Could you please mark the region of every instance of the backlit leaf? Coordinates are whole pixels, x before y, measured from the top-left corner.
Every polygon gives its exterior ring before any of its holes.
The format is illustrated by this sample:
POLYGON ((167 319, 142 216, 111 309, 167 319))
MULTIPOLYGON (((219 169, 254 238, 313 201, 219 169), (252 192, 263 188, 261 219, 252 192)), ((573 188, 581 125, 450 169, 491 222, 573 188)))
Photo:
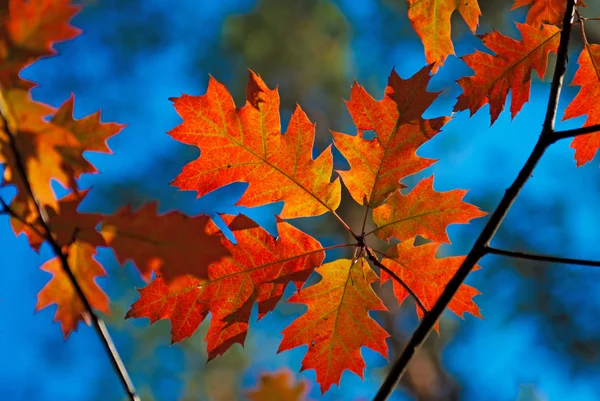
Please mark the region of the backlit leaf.
POLYGON ((461 201, 466 194, 467 190, 454 190, 446 192, 436 192, 433 188, 433 176, 420 181, 410 193, 404 196, 398 191, 391 195, 385 204, 381 205, 373 211, 373 219, 378 228, 374 232, 380 238, 388 242, 393 237, 403 240, 419 235, 436 242, 450 242, 446 229, 449 224, 465 224, 474 218, 480 217, 486 214, 473 205, 461 201))
POLYGON ((435 161, 417 156, 416 151, 422 144, 440 132, 440 128, 448 121, 449 117, 440 117, 433 119, 424 119, 420 117, 440 93, 427 92, 426 88, 430 79, 431 66, 427 66, 407 80, 401 79, 394 70, 390 75, 383 100, 377 101, 368 94, 363 87, 355 83, 352 88, 350 100, 346 104, 358 131, 358 136, 353 136, 333 132, 336 146, 348 161, 351 168, 346 171, 338 171, 345 185, 356 202, 373 207, 379 206, 390 194, 405 186, 399 181, 430 166, 435 161), (377 136, 373 139, 365 139, 364 132, 373 130, 377 136))
POLYGON ((510 110, 513 119, 529 99, 530 94, 531 74, 534 69, 541 79, 545 75, 548 53, 557 51, 561 29, 550 25, 543 25, 541 29, 525 24, 516 23, 517 27, 521 33, 523 39, 519 42, 496 31, 481 36, 483 43, 497 55, 492 55, 481 51, 462 57, 463 61, 475 71, 475 75, 461 78, 458 82, 464 91, 458 98, 453 111, 470 110, 471 116, 486 104, 490 104, 491 124, 495 122, 503 110, 509 91, 513 91, 510 110))
POLYGON ((148 317, 152 323, 161 319, 170 319, 172 326, 172 342, 178 342, 192 335, 210 311, 212 317, 207 337, 209 360, 221 354, 235 343, 244 344, 252 307, 257 301, 260 318, 273 309, 281 298, 285 287, 292 282, 299 288, 324 258, 322 247, 316 240, 285 222, 278 221, 279 240, 274 238, 260 227, 234 231, 238 243, 234 245, 221 236, 222 243, 233 255, 211 265, 206 280, 189 276, 177 277, 168 285, 159 277, 140 290, 140 299, 133 304, 127 317, 148 317))
POLYGON ((475 33, 481 13, 477 0, 408 0, 409 7, 408 14, 410 20, 413 27, 421 39, 425 49, 425 54, 427 63, 436 63, 433 73, 443 64, 448 55, 455 54, 453 45, 451 39, 451 17, 454 12, 458 11, 470 29, 472 33, 475 33))
POLYGON ((308 351, 302 362, 302 370, 314 369, 323 392, 327 391, 332 384, 339 384, 343 371, 347 369, 363 378, 365 364, 359 348, 366 346, 387 358, 387 349, 386 339, 390 335, 367 313, 372 310, 387 310, 371 287, 371 283, 378 279, 365 259, 359 258, 357 262, 347 259, 340 259, 321 266, 316 271, 323 277, 319 283, 303 289, 287 301, 289 302, 306 304, 308 308, 307 312, 298 318, 283 331, 283 339, 279 348, 279 352, 304 345, 308 345, 308 351))
MULTIPOLYGON (((586 44, 578 59, 579 67, 570 85, 582 86, 579 92, 565 110, 562 121, 572 118, 587 115, 584 127, 600 124, 600 109, 597 102, 600 97, 600 45, 594 44, 586 44)), ((590 134, 578 136, 573 139, 571 146, 575 151, 575 158, 577 166, 581 166, 591 161, 600 147, 600 133, 596 132, 590 134)))
MULTIPOLYGON (((414 239, 408 239, 396 245, 388 251, 388 256, 383 259, 382 263, 399 277, 417 296, 427 310, 431 309, 447 285, 466 257, 460 256, 441 258, 435 258, 438 249, 441 244, 433 242, 418 246, 413 245, 414 239)), ((463 283, 447 307, 462 318, 465 312, 471 313, 475 316, 482 318, 479 309, 471 298, 481 293, 474 288, 463 283)), ((409 293, 400 283, 394 280, 393 285, 395 295, 400 305, 408 297, 409 293)), ((382 284, 391 279, 390 275, 382 270, 381 275, 382 284)), ((417 306, 417 313, 421 318, 424 312, 417 306)), ((480 268, 476 265, 474 270, 480 268)))
POLYGON ((246 182, 250 185, 237 204, 245 206, 256 206, 284 200, 284 207, 280 217, 285 218, 316 216, 334 210, 339 206, 341 193, 338 179, 330 183, 333 163, 331 149, 327 148, 316 160, 312 160, 315 126, 298 106, 291 117, 286 133, 282 136, 279 112, 279 97, 277 89, 270 90, 259 76, 251 71, 247 88, 247 101, 243 107, 236 109, 232 97, 224 86, 211 77, 206 94, 202 96, 183 95, 179 98, 172 99, 177 111, 184 121, 169 133, 174 138, 184 143, 198 146, 201 151, 200 157, 184 167, 182 172, 173 180, 173 185, 183 190, 194 190, 201 196, 221 187, 236 182, 246 182))
MULTIPOLYGON (((55 257, 44 264, 41 269, 52 274, 52 278, 38 294, 37 311, 43 309, 52 304, 57 304, 57 310, 54 321, 59 321, 65 338, 76 329, 80 321, 84 321, 89 325, 91 321, 83 303, 78 296, 75 289, 63 268, 59 258, 55 257)), ((105 269, 94 259, 95 251, 94 247, 82 242, 76 241, 67 248, 68 254, 68 262, 73 274, 91 306, 104 313, 109 313, 108 298, 104 292, 95 282, 95 278, 106 276, 105 269)))

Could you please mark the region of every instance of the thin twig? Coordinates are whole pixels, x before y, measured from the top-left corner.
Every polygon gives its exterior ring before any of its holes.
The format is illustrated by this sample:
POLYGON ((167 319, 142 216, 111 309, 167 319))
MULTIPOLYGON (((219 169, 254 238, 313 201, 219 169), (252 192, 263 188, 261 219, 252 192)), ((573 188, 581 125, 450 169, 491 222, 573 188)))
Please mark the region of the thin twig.
POLYGON ((557 257, 546 255, 533 254, 524 252, 514 251, 505 250, 491 247, 486 247, 486 253, 491 254, 522 259, 548 262, 553 263, 558 263, 578 265, 596 267, 600 267, 600 261, 595 261, 591 260, 557 257))
POLYGON ((581 135, 585 135, 598 132, 600 131, 600 124, 599 124, 573 129, 568 130, 556 131, 552 138, 554 142, 563 139, 573 138, 581 135))
POLYGON ((16 219, 20 221, 24 224, 31 228, 34 232, 42 238, 45 238, 45 234, 40 231, 35 225, 29 222, 28 222, 22 217, 17 214, 4 200, 5 199, 0 198, 0 205, 2 205, 2 212, 3 212, 16 219))
POLYGON ((419 298, 409 286, 395 273, 390 269, 381 263, 373 254, 368 247, 364 247, 366 252, 369 260, 371 260, 375 265, 388 274, 402 286, 415 300, 418 306, 422 309, 425 316, 429 313, 428 309, 427 309, 419 298))
POLYGON ((496 232, 514 201, 533 171, 548 146, 555 141, 551 137, 554 132, 554 125, 559 96, 566 67, 569 41, 574 11, 575 0, 568 0, 558 49, 546 116, 541 134, 532 152, 513 183, 506 191, 503 197, 476 241, 473 247, 431 310, 423 319, 413 334, 407 345, 398 359, 393 365, 387 376, 375 397, 373 401, 383 401, 388 398, 402 377, 411 359, 421 347, 438 320, 467 276, 479 260, 485 253, 486 248, 496 232))
POLYGON ((353 238, 358 240, 359 238, 359 236, 355 233, 353 231, 348 225, 336 212, 336 211, 330 209, 330 210, 333 215, 340 223, 345 229, 347 231, 353 236, 353 238))
MULTIPOLYGON (((40 218, 39 224, 44 232, 41 236, 49 243, 53 251, 60 260, 62 268, 68 277, 71 284, 74 288, 77 295, 81 300, 93 326, 101 340, 104 347, 110 359, 111 363, 131 401, 140 401, 129 375, 119 354, 115 347, 110 335, 103 320, 99 316, 95 314, 90 304, 69 265, 67 257, 53 237, 48 222, 46 213, 39 204, 34 194, 25 169, 24 164, 16 144, 16 136, 8 120, 5 100, 0 98, 0 119, 4 125, 9 141, 9 146, 15 157, 16 171, 22 178, 25 188, 35 205, 38 214, 40 218)), ((13 209, 4 209, 10 213, 13 209)))

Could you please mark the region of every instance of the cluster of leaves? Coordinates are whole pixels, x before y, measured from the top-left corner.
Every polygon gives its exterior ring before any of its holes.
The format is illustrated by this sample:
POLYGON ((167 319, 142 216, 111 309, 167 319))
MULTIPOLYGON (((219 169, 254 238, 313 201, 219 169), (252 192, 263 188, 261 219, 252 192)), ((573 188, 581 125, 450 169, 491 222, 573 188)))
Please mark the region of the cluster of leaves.
MULTIPOLYGON (((289 283, 299 290, 287 302, 304 304, 309 309, 284 330, 279 351, 308 345, 301 369, 314 369, 323 392, 338 383, 346 368, 362 377, 365 365, 359 348, 366 346, 386 357, 388 333, 368 313, 375 310, 387 310, 371 285, 393 280, 393 293, 400 304, 410 295, 415 298, 419 317, 429 312, 465 257, 436 258, 439 246, 450 241, 445 229, 452 224, 464 224, 486 213, 463 201, 466 190, 434 191, 433 177, 423 179, 405 195, 402 180, 431 166, 435 161, 417 156, 417 149, 439 133, 450 117, 425 118, 421 116, 440 94, 426 91, 432 75, 453 51, 450 35, 450 15, 457 9, 474 32, 480 15, 476 1, 410 1, 409 17, 424 42, 428 65, 406 80, 391 72, 382 100, 376 100, 356 82, 346 104, 358 134, 332 133, 334 143, 313 159, 315 126, 298 105, 284 134, 281 130, 278 90, 269 88, 258 75, 250 71, 245 105, 237 108, 227 89, 211 76, 205 95, 171 99, 183 122, 168 134, 176 140, 200 148, 200 157, 185 166, 171 184, 182 190, 197 191, 198 197, 235 182, 249 183, 238 205, 253 207, 281 201, 284 206, 277 219, 277 238, 245 216, 221 216, 236 240, 232 242, 208 216, 189 217, 175 211, 159 216, 155 201, 136 210, 126 207, 111 216, 76 211, 87 192, 77 188, 77 179, 83 174, 97 171, 83 156, 84 151, 110 152, 105 141, 123 128, 117 123, 100 123, 100 113, 74 120, 72 95, 58 110, 31 99, 30 90, 35 85, 18 77, 21 70, 40 58, 54 54, 53 43, 73 38, 79 32, 68 24, 77 9, 67 0, 11 0, 0 12, 2 18, 0 84, 3 128, 0 132, 0 162, 4 164, 4 185, 16 186, 17 196, 2 205, 17 235, 25 233, 34 251, 46 240, 58 255, 40 268, 54 275, 38 295, 38 309, 57 303, 57 317, 66 338, 82 320, 90 321, 91 308, 108 313, 108 298, 94 281, 106 272, 94 258, 98 247, 111 247, 120 263, 131 260, 149 284, 140 290, 140 296, 126 316, 171 320, 173 343, 191 336, 210 312, 211 318, 206 341, 210 360, 246 338, 252 308, 257 304, 259 319, 275 309, 289 283), (323 247, 318 240, 294 227, 289 219, 319 216, 330 212, 354 239, 352 243, 323 247), (335 212, 340 204, 342 182, 354 200, 365 208, 365 222, 370 214, 377 228, 365 233, 365 226, 352 228, 335 212), (353 248, 353 256, 323 264, 327 250, 353 248), (333 145, 343 154, 351 169, 333 172, 333 145), (58 201, 49 185, 54 179, 72 192, 58 201), (374 236, 391 244, 388 249, 374 249, 367 241, 374 236), (314 271, 322 278, 317 284, 304 286, 314 271), (414 245, 417 235, 430 241, 422 245, 414 245)), ((503 110, 508 94, 512 90, 511 114, 514 118, 528 100, 533 69, 543 78, 549 53, 557 50, 565 0, 516 0, 514 8, 533 3, 525 24, 516 24, 523 38, 516 40, 495 32, 480 37, 493 54, 479 51, 462 58, 475 74, 458 81, 463 90, 453 111, 469 110, 471 115, 489 103, 492 124, 503 110)), ((583 88, 566 110, 565 119, 588 114, 586 126, 600 123, 600 114, 587 106, 599 92, 600 50, 586 41, 573 83, 583 88)), ((462 284, 448 308, 462 317, 465 312, 481 317, 473 298, 479 291, 462 284)), ((578 166, 591 160, 600 145, 600 133, 574 139, 578 166)))
MULTIPOLYGON (((566 0, 515 0, 511 10, 530 5, 525 24, 515 23, 522 36, 521 40, 515 40, 496 31, 479 36, 486 47, 495 54, 479 51, 460 58, 476 72, 474 76, 461 78, 458 82, 464 90, 454 107, 454 112, 468 110, 472 115, 485 105, 489 103, 492 125, 503 111, 509 91, 512 91, 511 118, 515 117, 529 99, 532 70, 535 70, 540 78, 544 78, 549 53, 557 51, 563 18, 566 7, 566 0)), ((427 62, 434 63, 434 72, 441 66, 449 55, 455 54, 450 35, 450 17, 455 10, 459 12, 473 33, 475 33, 481 13, 476 0, 457 2, 449 0, 435 1, 408 0, 410 21, 423 42, 427 62)), ((600 94, 600 44, 589 44, 585 34, 583 17, 578 13, 578 20, 585 44, 578 58, 579 68, 571 84, 581 86, 580 92, 568 106, 562 120, 588 115, 584 127, 600 124, 600 112, 594 107, 590 107, 600 94)), ((575 151, 576 166, 581 166, 591 161, 600 147, 600 132, 574 138, 571 146, 575 151)), ((577 0, 577 7, 587 7, 582 0, 577 0)))

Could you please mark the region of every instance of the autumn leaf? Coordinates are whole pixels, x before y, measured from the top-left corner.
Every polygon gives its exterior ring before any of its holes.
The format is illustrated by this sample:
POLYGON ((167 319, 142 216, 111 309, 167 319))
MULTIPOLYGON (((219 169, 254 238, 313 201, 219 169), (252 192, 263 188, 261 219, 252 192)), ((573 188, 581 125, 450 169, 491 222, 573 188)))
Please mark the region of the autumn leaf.
POLYGON ((363 378, 365 364, 359 348, 366 346, 387 358, 386 338, 390 335, 367 313, 372 310, 387 310, 371 287, 371 283, 378 279, 365 259, 360 258, 356 261, 341 259, 320 266, 316 271, 323 277, 319 283, 303 289, 287 301, 293 303, 302 303, 308 306, 308 310, 283 331, 283 338, 278 352, 308 344, 308 351, 302 362, 302 370, 314 369, 322 392, 326 391, 334 384, 339 384, 343 370, 348 369, 363 378))
POLYGON ((541 29, 525 24, 516 23, 517 27, 521 33, 523 39, 519 42, 496 31, 481 36, 483 43, 496 54, 495 56, 481 51, 462 57, 463 61, 475 71, 475 75, 461 78, 458 82, 464 91, 458 98, 453 111, 461 111, 469 109, 471 116, 486 104, 490 104, 491 124, 495 122, 503 110, 509 91, 512 91, 511 114, 513 119, 525 103, 529 101, 530 92, 531 74, 534 69, 542 79, 545 74, 549 52, 556 52, 559 43, 560 29, 550 25, 543 25, 541 29))
POLYGON ((148 317, 152 323, 161 319, 170 319, 172 326, 172 342, 178 342, 191 336, 210 311, 212 317, 207 337, 209 360, 221 354, 235 343, 244 343, 252 307, 257 301, 260 318, 273 309, 281 298, 285 287, 292 282, 299 288, 324 258, 323 248, 318 241, 287 223, 280 220, 277 225, 279 236, 277 240, 259 226, 247 229, 238 229, 232 224, 237 243, 233 244, 221 236, 222 244, 232 255, 210 265, 208 272, 208 277, 204 279, 194 278, 190 276, 176 277, 168 285, 159 277, 140 290, 140 299, 134 303, 126 317, 148 317))
POLYGON ((341 196, 339 180, 330 183, 333 163, 331 148, 327 148, 316 160, 311 159, 315 132, 315 127, 298 106, 290 119, 286 133, 282 136, 279 112, 279 97, 277 89, 270 90, 258 75, 250 70, 246 105, 236 110, 232 97, 224 86, 211 77, 206 94, 202 96, 183 95, 179 98, 172 99, 178 113, 183 119, 183 123, 168 133, 173 137, 184 143, 198 146, 201 151, 201 157, 185 166, 172 184, 183 190, 194 190, 201 196, 226 185, 236 182, 248 182, 249 186, 237 204, 244 206, 256 206, 284 200, 284 206, 280 216, 286 218, 317 216, 336 209, 339 205, 341 196))
MULTIPOLYGON (((104 239, 95 229, 105 217, 100 214, 94 213, 85 213, 77 211, 79 204, 87 194, 89 190, 85 190, 78 193, 71 193, 59 200, 59 206, 60 214, 52 209, 47 210, 48 219, 47 225, 52 235, 53 239, 59 247, 67 246, 76 239, 80 242, 84 242, 94 247, 99 246, 106 246, 104 239)), ((28 238, 30 245, 34 250, 39 251, 40 246, 45 240, 45 232, 43 227, 38 219, 33 225, 22 223, 24 222, 13 217, 12 222, 13 228, 16 233, 25 232, 28 238)))
POLYGON ((221 258, 230 254, 221 242, 221 236, 209 231, 210 217, 205 215, 193 217, 187 216, 177 211, 172 211, 159 216, 157 202, 149 202, 134 212, 129 204, 116 213, 105 218, 100 230, 107 243, 114 251, 118 261, 122 264, 128 260, 132 260, 146 282, 150 280, 153 272, 159 273, 168 281, 178 275, 190 274, 200 278, 208 278, 208 265, 217 261, 221 258))
POLYGON ((106 144, 107 140, 121 131, 126 125, 115 123, 102 123, 100 111, 82 118, 78 120, 73 118, 74 110, 74 97, 72 94, 52 116, 51 122, 54 126, 59 127, 66 131, 68 135, 74 137, 76 141, 58 143, 55 147, 62 158, 62 165, 76 180, 82 173, 97 173, 96 168, 83 158, 83 152, 92 152, 113 153, 106 144))
POLYGON ((481 13, 477 0, 467 0, 463 1, 449 0, 408 0, 409 7, 408 12, 408 16, 414 29, 422 40, 425 50, 425 54, 427 63, 435 63, 434 72, 443 64, 449 54, 455 54, 453 45, 451 39, 451 17, 454 11, 458 11, 466 22, 472 33, 475 33, 481 13))
POLYGON ((40 58, 57 54, 53 47, 54 43, 69 40, 80 34, 80 30, 71 26, 69 22, 78 11, 81 6, 70 4, 71 0, 9 0, 0 5, 0 25, 6 28, 0 30, 0 82, 4 88, 7 82, 15 79, 20 70, 40 58))
MULTIPOLYGON (((418 246, 414 246, 414 237, 401 242, 393 247, 387 252, 387 256, 382 261, 383 265, 396 274, 416 295, 427 310, 431 310, 441 294, 464 260, 465 256, 460 256, 441 258, 434 258, 441 244, 433 242, 418 246)), ((471 298, 481 293, 474 288, 463 283, 450 302, 448 308, 463 319, 465 311, 481 318, 480 310, 471 298)), ((395 295, 400 305, 410 294, 399 282, 394 280, 393 287, 395 295)), ((381 270, 381 282, 384 283, 392 278, 388 273, 381 270)), ((423 317, 423 312, 417 305, 417 313, 419 317, 423 317)), ((475 266, 474 271, 480 267, 475 266)))
MULTIPOLYGON (((573 100, 567 107, 562 119, 563 121, 572 118, 587 115, 584 127, 600 124, 600 110, 597 106, 597 101, 600 97, 600 45, 594 44, 586 44, 578 59, 579 67, 570 85, 582 86, 580 90, 573 100)), ((594 157, 600 145, 600 133, 595 132, 590 134, 577 136, 573 140, 570 146, 575 150, 575 159, 578 167, 590 162, 594 157)))
POLYGON ((286 369, 282 369, 278 371, 260 376, 260 382, 254 390, 245 392, 251 401, 306 401, 307 387, 307 382, 304 380, 295 382, 294 376, 290 370, 286 369))
POLYGON ((526 19, 526 23, 535 27, 538 27, 545 23, 553 25, 560 25, 566 10, 566 1, 562 0, 515 0, 512 10, 531 4, 531 7, 528 12, 526 19))
POLYGON ((410 193, 404 196, 398 191, 391 195, 385 204, 373 210, 373 219, 378 228, 373 231, 378 237, 388 242, 392 236, 402 241, 415 236, 419 235, 436 242, 450 242, 446 229, 449 224, 467 224, 471 219, 484 216, 485 212, 480 211, 477 207, 461 201, 468 191, 464 190, 455 190, 444 192, 436 192, 433 188, 433 176, 420 181, 410 193))
MULTIPOLYGON (((85 321, 88 325, 91 324, 90 317, 83 303, 78 296, 58 257, 54 257, 41 266, 41 270, 51 273, 53 277, 42 289, 38 294, 38 301, 36 305, 36 312, 53 304, 57 304, 57 309, 54 321, 59 321, 65 340, 73 330, 77 329, 79 321, 85 321)), ((95 248, 84 242, 75 241, 67 247, 69 267, 91 306, 104 313, 109 313, 108 298, 101 288, 95 283, 95 278, 106 276, 105 270, 94 258, 95 248)))
POLYGON ((405 186, 399 182, 403 178, 416 173, 430 166, 435 161, 417 156, 416 151, 422 144, 440 132, 440 128, 448 121, 449 117, 440 117, 433 119, 424 119, 420 117, 440 93, 427 92, 426 88, 429 82, 432 66, 426 66, 408 80, 401 79, 394 70, 390 75, 383 100, 377 101, 372 98, 363 87, 355 82, 352 88, 350 100, 346 104, 358 131, 358 135, 354 136, 333 132, 336 146, 352 167, 348 171, 337 170, 354 200, 360 204, 372 207, 378 206, 393 192, 405 186), (377 136, 373 139, 365 139, 365 131, 374 131, 377 136))
MULTIPOLYGON (((79 191, 75 180, 85 173, 93 173, 97 171, 83 156, 83 151, 110 152, 106 144, 106 140, 120 131, 123 126, 115 123, 101 123, 99 112, 79 120, 73 119, 73 96, 56 111, 47 105, 32 100, 28 92, 19 88, 3 91, 4 106, 3 113, 8 113, 11 126, 12 140, 5 126, 0 133, 0 162, 5 164, 3 185, 14 185, 17 189, 17 194, 11 203, 11 207, 24 222, 33 223, 38 219, 37 208, 29 192, 29 186, 40 208, 50 208, 59 213, 59 205, 50 182, 55 180, 65 187, 75 192, 79 191), (24 182, 19 165, 23 166, 28 182, 24 182), (44 119, 47 115, 53 115, 51 122, 44 119), (14 148, 18 152, 20 161, 15 157, 14 148)), ((16 234, 21 233, 20 224, 14 217, 12 223, 16 234)))

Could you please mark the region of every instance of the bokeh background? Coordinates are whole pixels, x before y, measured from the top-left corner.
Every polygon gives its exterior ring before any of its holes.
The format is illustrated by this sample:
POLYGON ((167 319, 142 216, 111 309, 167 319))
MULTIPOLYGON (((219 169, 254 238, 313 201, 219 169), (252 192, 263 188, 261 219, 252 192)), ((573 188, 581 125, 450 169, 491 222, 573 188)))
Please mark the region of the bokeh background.
MULTIPOLYGON (((284 127, 297 101, 317 125, 316 153, 332 142, 327 130, 356 133, 342 99, 347 99, 354 78, 380 99, 392 67, 405 79, 425 65, 422 46, 408 21, 404 0, 224 0, 220 1, 90 0, 72 23, 85 32, 75 40, 57 45, 60 55, 37 63, 21 75, 40 84, 33 92, 35 99, 58 107, 72 92, 76 98, 76 118, 102 109, 103 120, 128 124, 122 133, 108 141, 114 155, 85 154, 102 173, 82 177, 81 188, 93 187, 84 205, 85 210, 109 213, 128 203, 135 205, 159 199, 161 211, 177 209, 191 214, 240 211, 234 205, 245 185, 233 185, 196 200, 194 194, 179 192, 167 184, 185 164, 198 156, 198 150, 176 142, 165 133, 181 122, 167 98, 184 94, 203 95, 210 74, 227 85, 239 105, 243 104, 248 67, 259 73, 271 87, 279 86, 284 127)), ((595 400, 600 398, 600 272, 594 268, 530 262, 487 256, 467 281, 484 293, 475 298, 486 320, 467 315, 465 322, 448 312, 441 321, 441 335, 433 334, 413 362, 393 400, 447 401, 452 400, 595 400)), ((149 327, 148 319, 124 320, 125 313, 138 296, 136 288, 144 285, 131 264, 120 266, 108 249, 98 256, 109 276, 97 281, 113 300, 107 324, 144 401, 244 400, 243 391, 254 386, 260 374, 287 367, 298 373, 306 348, 276 354, 283 328, 304 311, 301 305, 282 305, 258 323, 254 313, 245 347, 235 346, 223 356, 206 364, 204 323, 192 339, 171 347, 168 320, 149 327)), ((53 318, 55 306, 34 314, 37 293, 51 276, 37 268, 52 255, 47 246, 38 255, 30 250, 24 237, 15 238, 5 216, 0 217, 1 266, 0 295, 0 401, 41 400, 122 400, 123 391, 93 330, 84 325, 65 342, 53 318)), ((468 113, 455 114, 441 133, 419 150, 421 156, 439 159, 431 168, 404 181, 411 188, 420 178, 435 174, 435 190, 470 189, 467 200, 490 213, 518 172, 540 133, 550 85, 535 77, 530 101, 512 122, 506 112, 490 129, 488 106, 469 119, 468 113)), ((599 159, 577 169, 567 142, 560 142, 546 154, 496 236, 494 246, 569 257, 600 259, 599 159)), ((324 396, 320 395, 313 370, 296 375, 309 383, 311 399, 336 400, 371 399, 383 379, 389 362, 363 347, 367 367, 364 381, 349 372, 324 396)), ((391 312, 373 314, 391 334, 390 357, 395 360, 417 323, 412 301, 398 309, 385 286, 381 293, 391 312)), ((454 80, 471 72, 461 61, 452 55, 428 88, 445 91, 425 115, 449 115, 460 89, 454 80)), ((525 9, 509 12, 512 2, 479 0, 483 13, 478 34, 495 29, 518 38, 513 20, 524 21, 525 9)), ((444 255, 466 254, 485 222, 485 217, 467 226, 450 226, 451 245, 442 248, 444 255)), ((296 222, 327 244, 345 239, 328 217, 296 222)), ((457 15, 453 19, 453 38, 458 56, 483 48, 457 15)), ((339 214, 355 224, 363 217, 346 192, 339 214)), ((281 205, 245 211, 273 231, 272 215, 281 205)), ((581 40, 575 32, 567 83, 573 75, 581 40)), ((587 23, 589 40, 600 44, 600 22, 587 23)), ((578 88, 564 88, 559 115, 578 88)), ((583 118, 559 124, 559 129, 581 126, 583 118)), ((588 4, 587 16, 600 16, 599 4, 588 4)), ((336 153, 335 168, 345 168, 346 162, 336 153)), ((0 194, 8 200, 15 192, 7 187, 0 194)))

